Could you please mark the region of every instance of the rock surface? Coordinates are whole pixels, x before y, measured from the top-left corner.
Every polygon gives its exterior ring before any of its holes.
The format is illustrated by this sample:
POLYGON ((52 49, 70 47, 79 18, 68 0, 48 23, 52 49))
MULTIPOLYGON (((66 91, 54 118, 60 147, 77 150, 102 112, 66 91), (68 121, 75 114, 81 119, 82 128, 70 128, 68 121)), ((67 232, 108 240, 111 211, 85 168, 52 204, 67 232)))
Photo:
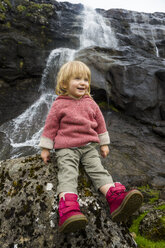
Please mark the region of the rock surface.
POLYGON ((140 234, 146 238, 151 240, 156 241, 164 240, 165 234, 165 210, 155 209, 146 214, 146 215, 141 222, 139 228, 140 234))
MULTIPOLYGON (((76 58, 80 59, 89 65, 93 73, 92 88, 100 90, 104 90, 104 99, 108 96, 112 102, 126 113, 142 120, 164 120, 165 70, 164 71, 165 60, 165 44, 164 39, 165 13, 156 13, 150 14, 124 10, 120 9, 105 10, 96 10, 102 15, 107 26, 111 26, 112 30, 116 37, 116 47, 90 47, 78 52, 76 58)), ((78 49, 80 46, 80 36, 83 30, 83 24, 84 20, 83 7, 81 4, 71 4, 66 2, 62 2, 37 0, 33 1, 21 0, 16 0, 12 1, 2 0, 0 8, 0 57, 2 58, 0 64, 0 85, 1 89, 0 118, 2 123, 15 117, 27 108, 38 96, 38 89, 48 56, 51 50, 61 47, 78 49), (19 104, 19 109, 14 106, 19 104)), ((99 32, 99 36, 105 35, 99 32)))
POLYGON ((144 185, 148 184, 159 189, 165 188, 165 145, 164 138, 152 132, 152 125, 148 125, 141 123, 133 118, 126 116, 119 112, 111 111, 107 112, 107 110, 104 114, 108 129, 111 139, 110 152, 110 156, 103 160, 103 163, 108 169, 112 174, 115 181, 120 181, 128 186, 129 185, 144 185))
POLYGON ((108 206, 105 199, 99 194, 94 191, 91 183, 82 170, 79 179, 79 184, 78 189, 79 193, 81 210, 87 217, 89 222, 85 230, 70 234, 60 234, 58 231, 58 223, 56 187, 57 183, 57 168, 53 156, 50 163, 46 166, 38 155, 10 160, 8 160, 1 162, 0 169, 1 180, 0 189, 0 248, 6 248, 10 247, 12 248, 19 247, 28 248, 45 247, 43 248, 80 247, 98 248, 107 247, 111 248, 116 247, 120 248, 136 247, 136 243, 134 241, 127 228, 124 224, 119 224, 113 223, 110 217, 108 206))
POLYGON ((28 106, 38 98, 38 90, 42 74, 46 64, 46 60, 51 50, 58 47, 72 47, 77 48, 79 45, 79 35, 82 29, 81 25, 82 21, 78 16, 83 7, 81 4, 77 5, 66 3, 59 3, 55 1, 34 1, 20 0, 8 1, 2 0, 0 6, 0 55, 1 59, 0 64, 0 84, 1 90, 0 95, 1 99, 0 106, 0 124, 15 117, 25 110, 28 106))

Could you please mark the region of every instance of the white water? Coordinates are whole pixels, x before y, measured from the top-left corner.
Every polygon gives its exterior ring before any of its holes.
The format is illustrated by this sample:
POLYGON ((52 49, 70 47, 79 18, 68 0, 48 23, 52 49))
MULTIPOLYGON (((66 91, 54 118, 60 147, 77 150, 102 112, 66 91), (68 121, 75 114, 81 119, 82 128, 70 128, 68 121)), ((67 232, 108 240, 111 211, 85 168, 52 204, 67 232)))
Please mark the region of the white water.
POLYGON ((99 46, 103 47, 116 48, 117 46, 117 41, 116 39, 113 31, 108 20, 106 20, 99 14, 93 9, 89 7, 85 7, 84 10, 84 18, 83 31, 81 36, 80 37, 80 48, 84 48, 90 46, 99 46), (107 23, 104 22, 106 21, 107 23))
MULTIPOLYGON (((53 101, 55 100, 56 96, 54 91, 55 87, 55 82, 58 70, 64 63, 68 61, 73 60, 76 52, 77 51, 72 49, 66 48, 59 48, 53 50, 50 54, 47 60, 47 63, 42 76, 41 85, 39 89, 41 95, 38 100, 29 107, 26 111, 16 118, 4 124, 0 128, 0 132, 4 132, 9 140, 12 148, 9 157, 11 158, 23 156, 26 154, 30 154, 39 151, 38 143, 41 135, 46 117, 49 110, 53 101)), ((96 13, 96 11, 90 8, 84 8, 84 22, 82 35, 80 37, 80 41, 81 45, 79 50, 86 47, 91 46, 100 46, 114 48, 117 46, 117 41, 111 28, 109 23, 106 25, 102 16, 96 13)))

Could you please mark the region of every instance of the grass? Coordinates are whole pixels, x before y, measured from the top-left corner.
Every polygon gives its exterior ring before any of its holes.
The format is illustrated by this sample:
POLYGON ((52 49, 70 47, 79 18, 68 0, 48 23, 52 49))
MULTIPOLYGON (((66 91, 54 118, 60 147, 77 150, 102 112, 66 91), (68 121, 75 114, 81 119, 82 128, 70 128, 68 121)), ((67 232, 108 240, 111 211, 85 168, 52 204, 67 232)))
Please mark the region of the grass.
POLYGON ((129 230, 131 234, 132 233, 135 233, 136 235, 135 240, 138 245, 139 248, 165 248, 165 241, 159 241, 155 242, 148 239, 140 235, 139 230, 139 225, 141 221, 146 215, 149 212, 147 211, 145 212, 139 216, 136 220, 134 220, 132 225, 129 230))
MULTIPOLYGON (((153 241, 146 238, 142 236, 141 235, 139 232, 139 227, 140 223, 149 211, 145 211, 145 212, 141 214, 138 218, 134 220, 132 225, 129 229, 130 233, 135 233, 135 240, 138 245, 139 248, 165 248, 165 242, 164 240, 158 241, 153 241)), ((149 203, 152 204, 156 202, 159 198, 159 191, 150 188, 149 185, 145 185, 147 186, 138 187, 142 192, 146 192, 151 198, 149 199, 149 203)), ((153 207, 153 209, 156 209, 165 210, 165 204, 161 204, 163 205, 153 207)), ((164 217, 162 220, 164 224, 164 217)))
POLYGON ((150 185, 145 185, 147 186, 142 186, 137 188, 143 192, 144 191, 151 197, 149 201, 150 204, 152 204, 158 200, 159 198, 159 191, 158 190, 152 189, 148 186, 150 185))

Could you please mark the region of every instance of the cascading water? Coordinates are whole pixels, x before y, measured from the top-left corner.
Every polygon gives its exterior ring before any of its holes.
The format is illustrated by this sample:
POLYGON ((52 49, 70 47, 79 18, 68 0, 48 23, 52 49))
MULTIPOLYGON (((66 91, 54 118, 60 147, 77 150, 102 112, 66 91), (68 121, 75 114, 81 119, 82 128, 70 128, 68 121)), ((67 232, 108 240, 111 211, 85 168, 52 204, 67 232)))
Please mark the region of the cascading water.
MULTIPOLYGON (((43 73, 42 78, 41 85, 39 90, 41 93, 40 98, 27 109, 26 111, 16 118, 4 124, 0 128, 0 132, 5 133, 7 138, 10 142, 10 153, 7 158, 13 158, 35 153, 39 151, 38 145, 40 136, 42 132, 46 116, 51 105, 56 96, 54 92, 55 84, 55 79, 58 71, 62 64, 68 61, 73 60, 76 52, 77 51, 72 49, 66 48, 59 48, 53 50, 50 54, 47 61, 46 67, 43 73)), ((117 46, 117 41, 111 28, 110 24, 107 26, 102 16, 98 14, 94 9, 84 7, 84 22, 82 35, 80 37, 80 48, 79 50, 89 46, 98 46, 114 48, 117 46)))
POLYGON ((75 50, 73 50, 66 48, 60 48, 58 49, 54 49, 50 54, 47 61, 46 67, 43 73, 40 89, 41 94, 39 99, 29 107, 26 111, 16 118, 4 124, 0 128, 0 132, 4 132, 6 134, 7 138, 10 142, 11 151, 10 152, 10 158, 18 157, 34 153, 38 151, 38 145, 40 136, 42 132, 46 116, 51 105, 56 96, 54 92, 55 78, 58 71, 62 64, 66 61, 73 60, 75 50))
POLYGON ((117 46, 117 41, 116 39, 113 31, 108 20, 107 19, 105 23, 105 19, 93 9, 89 7, 84 7, 84 18, 83 31, 81 36, 80 37, 80 48, 84 48, 90 46, 98 46, 103 47, 116 48, 117 46), (106 25, 106 22, 108 22, 108 25, 106 25))

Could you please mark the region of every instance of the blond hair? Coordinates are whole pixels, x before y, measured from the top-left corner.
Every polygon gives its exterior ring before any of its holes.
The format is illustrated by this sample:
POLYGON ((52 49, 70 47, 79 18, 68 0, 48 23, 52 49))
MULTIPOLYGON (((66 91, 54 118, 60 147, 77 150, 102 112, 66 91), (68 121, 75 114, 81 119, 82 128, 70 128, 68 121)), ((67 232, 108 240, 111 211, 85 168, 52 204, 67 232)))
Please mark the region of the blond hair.
POLYGON ((71 78, 75 78, 78 77, 82 78, 83 77, 88 79, 89 85, 88 91, 86 94, 90 96, 90 90, 91 74, 90 70, 87 65, 80 61, 71 61, 66 63, 65 63, 60 69, 57 76, 57 80, 56 91, 55 91, 57 95, 67 95, 68 93, 66 87, 68 84, 71 78))

